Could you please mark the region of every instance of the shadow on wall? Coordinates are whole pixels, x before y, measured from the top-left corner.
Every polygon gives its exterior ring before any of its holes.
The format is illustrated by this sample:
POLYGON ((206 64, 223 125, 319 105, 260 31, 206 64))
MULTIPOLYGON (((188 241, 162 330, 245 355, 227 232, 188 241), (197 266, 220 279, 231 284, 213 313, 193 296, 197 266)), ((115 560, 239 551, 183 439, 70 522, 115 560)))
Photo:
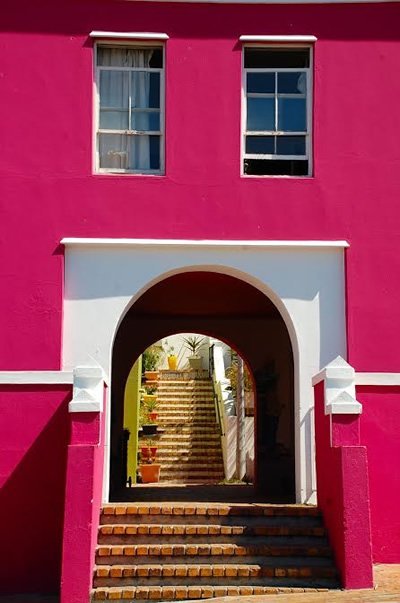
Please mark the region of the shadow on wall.
MULTIPOLYGON (((0 388, 0 415, 3 419, 0 435, 0 476, 3 483, 0 493, 0 506, 2 513, 2 539, 3 552, 7 551, 7 562, 0 563, 0 594, 15 593, 58 593, 60 586, 61 553, 68 436, 68 403, 71 398, 70 388, 64 386, 40 387, 15 386, 7 387, 0 388)), ((7 597, 7 603, 17 603, 20 599, 7 597)), ((32 603, 37 603, 38 597, 32 599, 32 603)))

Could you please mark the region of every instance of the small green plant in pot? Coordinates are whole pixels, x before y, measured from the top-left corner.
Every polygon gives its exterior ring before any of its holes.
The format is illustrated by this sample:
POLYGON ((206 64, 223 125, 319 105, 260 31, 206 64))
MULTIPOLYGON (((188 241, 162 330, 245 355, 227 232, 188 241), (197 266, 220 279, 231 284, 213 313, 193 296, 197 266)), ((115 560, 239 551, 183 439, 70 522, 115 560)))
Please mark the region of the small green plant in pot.
POLYGON ((154 381, 158 379, 158 369, 162 355, 162 351, 158 345, 152 345, 143 352, 142 357, 142 367, 146 380, 150 381, 154 381))

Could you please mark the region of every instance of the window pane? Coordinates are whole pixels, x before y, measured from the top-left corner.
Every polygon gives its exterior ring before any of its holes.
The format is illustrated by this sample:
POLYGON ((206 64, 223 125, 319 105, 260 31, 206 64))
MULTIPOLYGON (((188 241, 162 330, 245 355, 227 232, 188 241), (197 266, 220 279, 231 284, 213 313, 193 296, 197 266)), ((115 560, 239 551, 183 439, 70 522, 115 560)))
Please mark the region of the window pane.
POLYGON ((162 68, 162 48, 143 48, 121 47, 97 46, 97 63, 99 66, 132 67, 145 67, 162 68))
POLYGON ((244 48, 244 64, 245 68, 290 68, 309 67, 309 49, 278 49, 248 48, 244 48))
POLYGON ((100 71, 100 107, 119 108, 128 108, 129 94, 129 74, 126 72, 114 70, 110 71, 100 71))
POLYGON ((284 131, 306 131, 306 99, 302 98, 298 99, 286 98, 280 98, 278 101, 278 129, 284 131))
POLYGON ((105 129, 124 130, 128 129, 128 111, 102 110, 100 112, 100 129, 105 129))
POLYGON ((132 87, 131 91, 132 99, 131 98, 132 107, 143 108, 160 108, 160 73, 155 73, 138 71, 131 73, 131 77, 132 87))
POLYGON ((295 73, 278 73, 278 93, 302 94, 306 93, 306 73, 295 73))
POLYGON ((126 169, 127 165, 127 136, 115 134, 99 134, 99 146, 100 168, 126 169))
POLYGON ((246 153, 255 154, 274 154, 274 137, 254 136, 246 136, 246 153))
POLYGON ((306 155, 306 142, 305 137, 301 136, 277 136, 277 155, 306 155))
POLYGON ((273 175, 304 176, 308 175, 308 170, 309 168, 307 160, 280 160, 250 159, 246 158, 244 161, 244 173, 247 175, 273 175))
POLYGON ((129 152, 128 169, 144 171, 160 169, 160 136, 150 135, 152 136, 142 135, 135 135, 130 136, 129 145, 129 152))
POLYGON ((160 115, 158 111, 154 112, 148 112, 134 111, 131 115, 131 127, 133 130, 146 131, 156 131, 160 130, 160 115))
POLYGON ((254 93, 275 93, 275 73, 247 73, 247 92, 254 93))
POLYGON ((274 99, 264 98, 247 98, 247 130, 252 131, 261 131, 265 130, 269 131, 275 129, 275 112, 274 99))

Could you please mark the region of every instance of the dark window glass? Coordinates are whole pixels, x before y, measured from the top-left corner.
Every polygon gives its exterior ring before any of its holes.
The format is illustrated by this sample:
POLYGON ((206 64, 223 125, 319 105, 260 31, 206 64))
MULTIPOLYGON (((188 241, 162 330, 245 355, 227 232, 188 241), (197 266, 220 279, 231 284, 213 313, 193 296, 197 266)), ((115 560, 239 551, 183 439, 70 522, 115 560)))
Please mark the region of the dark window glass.
POLYGON ((305 137, 299 136, 277 136, 277 155, 306 155, 306 150, 305 137))
POLYGON ((245 68, 308 68, 310 63, 309 56, 309 49, 287 49, 244 48, 244 64, 245 68))
POLYGON ((275 73, 251 73, 251 72, 247 74, 247 93, 275 93, 275 73))
POLYGON ((274 154, 274 137, 256 136, 246 136, 246 153, 253 154, 274 154))
POLYGON ((278 93, 287 94, 306 94, 306 73, 304 72, 298 73, 294 72, 279 72, 278 75, 278 93))
POLYGON ((154 68, 162 68, 163 66, 163 53, 162 48, 157 48, 153 50, 152 56, 149 63, 149 67, 154 68))
POLYGON ((274 160, 252 159, 244 159, 244 173, 247 175, 269 175, 306 176, 308 173, 308 160, 274 160))

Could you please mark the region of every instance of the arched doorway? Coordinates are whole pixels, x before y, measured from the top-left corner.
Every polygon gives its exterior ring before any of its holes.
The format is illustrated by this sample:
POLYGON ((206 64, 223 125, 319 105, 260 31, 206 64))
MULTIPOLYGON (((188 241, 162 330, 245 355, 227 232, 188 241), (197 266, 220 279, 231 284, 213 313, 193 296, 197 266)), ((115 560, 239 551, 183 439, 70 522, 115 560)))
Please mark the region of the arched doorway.
POLYGON ((227 342, 245 358, 255 380, 257 392, 256 403, 256 436, 255 443, 256 465, 255 487, 267 500, 295 501, 294 371, 293 366, 293 354, 289 335, 284 321, 276 307, 269 298, 253 286, 235 277, 219 272, 200 270, 176 274, 162 280, 151 287, 131 305, 120 323, 115 337, 112 354, 110 496, 112 500, 124 500, 125 481, 123 451, 123 405, 125 385, 134 362, 151 343, 176 333, 189 332, 203 333, 227 342), (272 410, 265 391, 265 374, 276 376, 275 397, 279 399, 279 412, 272 410), (285 451, 285 460, 270 445, 272 431, 277 431, 285 451))

